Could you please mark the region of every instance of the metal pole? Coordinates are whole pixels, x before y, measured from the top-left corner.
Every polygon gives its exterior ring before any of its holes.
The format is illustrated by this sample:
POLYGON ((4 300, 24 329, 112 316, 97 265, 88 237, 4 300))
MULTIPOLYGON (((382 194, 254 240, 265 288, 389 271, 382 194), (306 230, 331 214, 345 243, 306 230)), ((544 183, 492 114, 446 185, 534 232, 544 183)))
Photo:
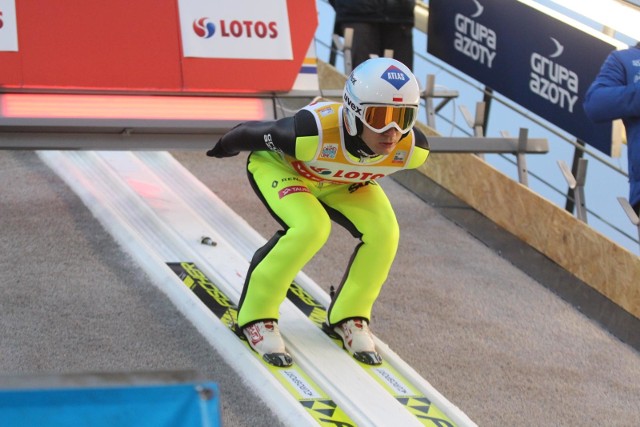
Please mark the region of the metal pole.
POLYGON ((435 75, 431 74, 428 74, 426 79, 425 98, 425 107, 427 119, 427 125, 433 129, 436 129, 435 120, 435 113, 433 103, 433 99, 435 83, 435 75))
POLYGON ((528 172, 526 159, 525 155, 527 143, 528 135, 528 129, 524 128, 521 128, 519 133, 518 148, 518 152, 516 155, 518 170, 519 182, 523 185, 528 187, 528 172))
MULTIPOLYGON (((574 154, 571 171, 574 176, 577 176, 578 167, 580 160, 584 155, 584 150, 578 147, 584 147, 585 143, 578 139, 576 141, 577 145, 574 150, 574 154)), ((575 200, 575 192, 573 188, 569 188, 567 194, 565 210, 571 213, 573 213, 575 205, 574 198, 575 200)))
POLYGON ((584 189, 586 181, 587 159, 583 159, 581 158, 578 163, 576 179, 576 187, 574 191, 575 195, 576 211, 576 216, 581 220, 587 224, 587 220, 586 203, 584 193, 584 189))
POLYGON ((344 28, 344 42, 343 51, 345 75, 349 76, 353 68, 352 55, 352 48, 354 31, 353 28, 344 28))
POLYGON ((623 209, 629 218, 633 225, 635 225, 637 228, 639 240, 640 242, 640 219, 638 215, 625 197, 618 197, 617 199, 621 205, 623 209))
POLYGON ((484 130, 488 129, 488 123, 490 111, 491 104, 493 97, 493 90, 485 85, 484 95, 483 98, 483 102, 485 105, 484 110, 484 114, 482 122, 482 126, 484 130))

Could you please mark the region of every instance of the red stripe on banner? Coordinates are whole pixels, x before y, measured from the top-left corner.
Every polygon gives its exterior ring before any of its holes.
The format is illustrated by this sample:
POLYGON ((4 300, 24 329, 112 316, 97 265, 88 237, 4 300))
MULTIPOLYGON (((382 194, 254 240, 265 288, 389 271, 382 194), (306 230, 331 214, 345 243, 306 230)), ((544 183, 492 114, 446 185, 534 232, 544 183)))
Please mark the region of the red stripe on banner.
POLYGON ((9 118, 47 118, 112 119, 116 118, 162 120, 263 120, 266 114, 262 100, 257 98, 198 97, 166 96, 131 96, 52 94, 1 94, 0 99, 0 117, 9 118))

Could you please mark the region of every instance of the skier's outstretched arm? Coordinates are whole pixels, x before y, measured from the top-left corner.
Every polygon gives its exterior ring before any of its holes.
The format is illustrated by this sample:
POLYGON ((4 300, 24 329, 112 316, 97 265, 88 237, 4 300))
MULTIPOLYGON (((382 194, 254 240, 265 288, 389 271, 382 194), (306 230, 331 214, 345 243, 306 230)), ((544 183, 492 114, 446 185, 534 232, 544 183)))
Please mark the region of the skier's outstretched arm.
POLYGON ((207 156, 220 158, 234 156, 243 151, 262 151, 267 150, 281 152, 295 157, 297 138, 317 134, 317 129, 314 119, 308 111, 302 110, 291 116, 274 121, 252 121, 243 123, 233 128, 222 137, 211 150, 207 151, 207 156))

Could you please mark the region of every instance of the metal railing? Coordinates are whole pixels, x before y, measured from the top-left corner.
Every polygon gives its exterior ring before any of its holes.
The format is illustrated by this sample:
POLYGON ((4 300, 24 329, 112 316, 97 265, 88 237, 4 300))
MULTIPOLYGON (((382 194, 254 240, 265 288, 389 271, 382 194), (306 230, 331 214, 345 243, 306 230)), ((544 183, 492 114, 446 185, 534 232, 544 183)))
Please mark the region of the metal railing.
MULTIPOLYGON (((463 102, 475 96, 481 98, 482 102, 475 102, 478 109, 490 104, 493 115, 502 114, 500 110, 516 117, 513 124, 521 128, 542 130, 549 135, 550 146, 561 147, 563 152, 559 157, 551 152, 543 157, 552 157, 528 168, 528 174, 535 182, 529 186, 547 199, 572 213, 585 222, 591 218, 589 225, 632 252, 640 255, 640 230, 637 217, 631 216, 625 198, 610 195, 612 208, 607 199, 603 204, 609 208, 604 209, 601 203, 589 204, 587 178, 587 159, 592 160, 590 167, 597 170, 598 180, 593 185, 600 184, 600 180, 620 182, 620 192, 628 192, 628 174, 623 167, 614 160, 589 147, 565 132, 489 89, 460 72, 426 53, 426 39, 428 7, 420 1, 416 5, 416 25, 414 33, 414 71, 419 78, 418 70, 422 68, 430 70, 426 75, 427 92, 435 87, 434 78, 447 81, 452 90, 444 90, 456 94, 451 96, 449 114, 443 112, 443 105, 435 106, 429 104, 429 97, 424 100, 426 123, 442 134, 441 128, 435 128, 435 119, 447 126, 451 135, 474 137, 478 135, 478 114, 484 115, 485 119, 480 131, 487 134, 491 117, 488 110, 477 112, 476 119, 470 119, 470 115, 463 102), (572 167, 567 166, 563 157, 572 157, 572 167), (468 118, 463 124, 458 123, 458 117, 468 118), (456 103, 461 112, 459 117, 456 110, 456 103)), ((326 0, 317 0, 321 19, 329 19, 331 28, 327 33, 328 24, 324 22, 325 32, 319 30, 316 35, 316 48, 319 58, 327 57, 331 63, 344 71, 350 70, 349 51, 344 61, 343 53, 345 45, 350 46, 350 39, 333 38, 333 10, 326 0)), ((485 156, 479 153, 486 160, 508 175, 521 172, 521 163, 517 156, 502 153, 485 156)), ((503 130, 498 130, 503 136, 507 133, 503 130)))

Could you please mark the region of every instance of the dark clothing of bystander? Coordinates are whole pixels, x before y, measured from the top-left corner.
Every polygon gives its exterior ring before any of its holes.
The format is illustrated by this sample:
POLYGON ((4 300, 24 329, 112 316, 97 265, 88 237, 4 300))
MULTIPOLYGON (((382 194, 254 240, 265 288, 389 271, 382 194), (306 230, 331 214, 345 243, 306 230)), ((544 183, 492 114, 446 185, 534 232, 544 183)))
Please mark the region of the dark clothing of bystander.
POLYGON ((393 57, 411 69, 413 68, 413 36, 415 0, 329 0, 336 12, 336 23, 335 30, 337 34, 344 35, 344 28, 353 28, 354 32, 351 52, 353 68, 370 58, 371 54, 382 57, 386 49, 393 50, 393 57))

